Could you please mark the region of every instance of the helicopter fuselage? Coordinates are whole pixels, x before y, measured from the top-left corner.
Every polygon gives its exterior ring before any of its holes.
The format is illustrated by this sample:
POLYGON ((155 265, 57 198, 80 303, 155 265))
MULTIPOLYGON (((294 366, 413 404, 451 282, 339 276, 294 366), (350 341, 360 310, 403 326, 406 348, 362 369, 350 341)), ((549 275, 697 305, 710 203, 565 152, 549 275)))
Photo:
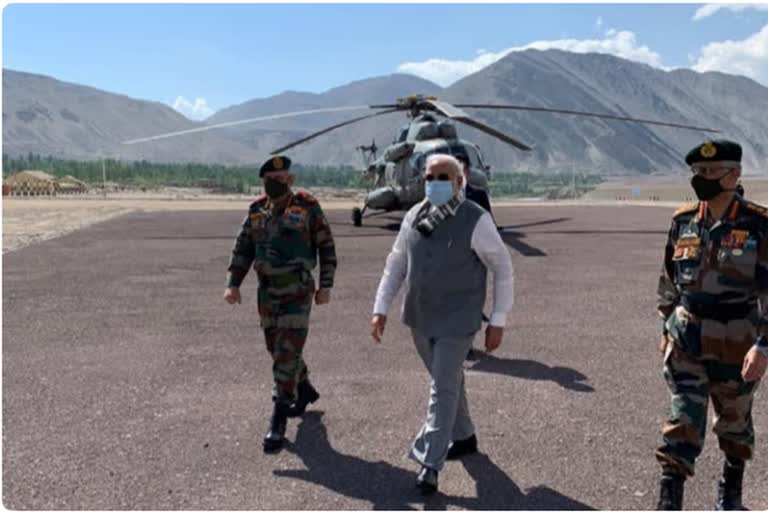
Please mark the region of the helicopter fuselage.
POLYGON ((424 199, 424 182, 423 175, 427 158, 432 154, 466 155, 470 162, 469 185, 487 191, 490 174, 490 167, 484 163, 478 145, 456 137, 455 125, 447 120, 438 121, 428 114, 418 116, 411 122, 402 127, 394 143, 385 150, 384 154, 371 164, 367 171, 374 180, 374 189, 366 196, 365 209, 390 211, 407 209, 424 199))

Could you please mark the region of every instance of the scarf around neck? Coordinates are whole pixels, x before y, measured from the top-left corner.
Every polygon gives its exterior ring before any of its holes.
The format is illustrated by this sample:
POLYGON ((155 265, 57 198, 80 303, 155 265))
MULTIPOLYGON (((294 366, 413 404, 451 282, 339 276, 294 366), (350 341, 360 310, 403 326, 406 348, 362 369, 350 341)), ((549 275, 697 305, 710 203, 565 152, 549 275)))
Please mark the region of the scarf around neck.
POLYGON ((414 220, 412 227, 421 233, 422 236, 429 237, 439 224, 445 220, 455 215, 463 199, 458 195, 454 195, 448 202, 435 208, 434 210, 430 212, 432 206, 428 199, 419 211, 414 220))

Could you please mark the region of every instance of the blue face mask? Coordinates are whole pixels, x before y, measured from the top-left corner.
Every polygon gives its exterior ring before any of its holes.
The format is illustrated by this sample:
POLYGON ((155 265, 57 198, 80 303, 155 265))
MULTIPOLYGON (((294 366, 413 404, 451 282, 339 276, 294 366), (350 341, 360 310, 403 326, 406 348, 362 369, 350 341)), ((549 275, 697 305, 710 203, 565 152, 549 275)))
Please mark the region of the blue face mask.
POLYGON ((425 182, 425 194, 430 203, 434 206, 440 206, 446 203, 454 196, 453 183, 450 181, 441 181, 436 180, 425 182))

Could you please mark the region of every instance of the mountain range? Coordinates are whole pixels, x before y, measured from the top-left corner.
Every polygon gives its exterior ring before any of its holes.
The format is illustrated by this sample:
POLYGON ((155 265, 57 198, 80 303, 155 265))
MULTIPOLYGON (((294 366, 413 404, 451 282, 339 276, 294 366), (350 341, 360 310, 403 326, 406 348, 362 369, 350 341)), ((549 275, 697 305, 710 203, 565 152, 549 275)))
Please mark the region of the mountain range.
MULTIPOLYGON (((578 54, 556 50, 529 50, 512 54, 446 88, 412 75, 396 74, 360 80, 320 93, 289 91, 270 97, 255 99, 220 110, 203 122, 191 121, 165 104, 137 99, 30 73, 3 69, 3 152, 12 155, 34 153, 74 159, 118 158, 128 160, 214 162, 228 164, 259 164, 271 150, 330 124, 365 114, 365 110, 312 114, 207 131, 127 146, 122 141, 180 130, 287 112, 393 102, 396 98, 413 94, 433 95, 450 103, 517 104, 623 115, 719 129, 717 136, 738 141, 744 146, 743 164, 747 173, 757 173, 768 166, 768 89, 749 78, 715 72, 699 73, 685 69, 666 71, 605 54, 578 54)), ((526 154, 463 124, 458 126, 459 136, 479 144, 487 162, 497 171, 553 172, 574 170, 607 174, 669 174, 684 169, 683 154, 709 136, 700 132, 616 121, 545 113, 465 109, 468 113, 535 148, 526 154)), ((408 121, 404 114, 395 113, 342 128, 288 151, 297 162, 322 165, 346 164, 363 165, 356 146, 374 141, 382 148, 392 140, 398 127, 408 121)))

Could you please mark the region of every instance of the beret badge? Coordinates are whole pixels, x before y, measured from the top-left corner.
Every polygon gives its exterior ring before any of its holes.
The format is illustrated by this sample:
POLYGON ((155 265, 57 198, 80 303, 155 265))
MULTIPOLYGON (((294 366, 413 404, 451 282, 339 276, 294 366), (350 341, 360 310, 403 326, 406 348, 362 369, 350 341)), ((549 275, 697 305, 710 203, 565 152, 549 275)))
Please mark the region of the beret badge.
POLYGON ((702 157, 707 158, 712 158, 717 154, 717 150, 715 146, 710 142, 706 142, 701 148, 700 153, 702 157))

